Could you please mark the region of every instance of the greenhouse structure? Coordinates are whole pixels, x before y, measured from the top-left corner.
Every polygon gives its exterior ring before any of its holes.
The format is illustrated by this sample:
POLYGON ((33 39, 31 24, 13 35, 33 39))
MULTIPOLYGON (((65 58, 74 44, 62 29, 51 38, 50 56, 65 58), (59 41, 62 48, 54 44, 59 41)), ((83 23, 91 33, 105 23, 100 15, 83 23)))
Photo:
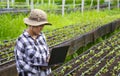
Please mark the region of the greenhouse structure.
MULTIPOLYGON (((50 58, 53 58, 55 62, 52 66, 48 67, 52 69, 51 70, 50 74, 44 76, 120 76, 120 0, 0 0, 0 76, 20 76, 20 74, 17 70, 17 62, 16 60, 17 58, 15 50, 15 45, 19 46, 21 47, 17 47, 23 49, 17 54, 20 56, 21 62, 22 67, 18 67, 23 70, 21 71, 24 72, 31 73, 35 76, 42 76, 40 75, 36 75, 34 71, 29 71, 37 66, 40 70, 38 71, 46 71, 48 68, 43 70, 41 64, 43 64, 44 60, 45 59, 42 60, 47 52, 46 51, 50 52, 50 58), (46 20, 47 21, 51 23, 42 24, 44 25, 42 26, 38 25, 32 25, 25 23, 25 18, 27 18, 32 20, 35 21, 46 20), (46 13, 44 19, 41 19, 43 16, 36 15, 35 18, 30 18, 32 17, 30 13, 31 12, 35 10, 35 9, 39 10, 43 10, 46 13), (27 32, 28 36, 33 40, 33 45, 30 41, 28 42, 20 39, 22 33, 25 33, 23 32, 27 32), (23 63, 30 66, 34 66, 31 68, 27 67, 26 71, 26 66, 22 64, 22 60, 24 61, 25 59, 29 61, 23 63), (40 32, 38 31, 39 34, 35 34, 35 32, 39 29, 41 31, 40 26, 45 28, 40 32), (24 44, 20 43, 22 45, 17 45, 18 40, 22 40, 24 44), (33 37, 32 36, 30 31, 27 30, 31 28, 32 32, 35 36, 35 38, 33 37), (39 62, 38 64, 34 64, 31 60, 37 61, 39 62), (57 54, 59 58, 57 60, 56 54, 53 55, 52 52, 57 53, 57 54), (43 41, 37 41, 37 40, 40 36, 43 41), (49 24, 53 24, 50 26, 43 26, 48 24, 49 24), (26 48, 26 44, 30 45, 31 44, 32 45, 26 48), (66 54, 65 52, 66 46, 68 46, 66 54), (52 50, 57 48, 57 50, 52 51, 52 50), (36 47, 41 47, 36 49, 35 50, 36 47), (35 55, 36 57, 37 55, 36 60, 35 59, 35 55), (42 34, 44 33, 45 37, 42 34), (28 55, 29 59, 28 58, 26 55, 28 55), (60 61, 59 63, 56 61, 60 61), (35 29, 32 28, 37 28, 35 29), (47 48, 45 47, 48 46, 47 48), (37 53, 39 52, 40 54, 37 53), (65 57, 62 56, 64 55, 65 57)), ((46 61, 46 63, 50 63, 50 61, 46 61)), ((35 16, 36 13, 31 14, 35 16)), ((27 37, 26 35, 25 38, 27 37)), ((47 56, 46 59, 48 58, 47 56)))

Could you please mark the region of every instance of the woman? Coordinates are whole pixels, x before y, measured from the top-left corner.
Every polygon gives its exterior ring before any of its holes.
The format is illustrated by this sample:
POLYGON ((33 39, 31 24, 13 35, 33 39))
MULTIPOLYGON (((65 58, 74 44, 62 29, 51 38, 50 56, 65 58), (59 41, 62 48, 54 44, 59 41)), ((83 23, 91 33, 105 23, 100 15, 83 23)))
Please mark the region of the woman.
POLYGON ((50 74, 51 72, 51 71, 50 67, 43 67, 41 66, 47 63, 48 63, 50 55, 49 54, 49 49, 46 42, 45 36, 42 31, 45 25, 50 25, 52 24, 47 21, 47 17, 46 13, 42 10, 38 9, 34 9, 30 12, 30 16, 29 17, 24 19, 24 22, 28 27, 19 37, 16 42, 15 50, 14 48, 15 54, 16 64, 19 75, 20 76, 46 76, 50 74))

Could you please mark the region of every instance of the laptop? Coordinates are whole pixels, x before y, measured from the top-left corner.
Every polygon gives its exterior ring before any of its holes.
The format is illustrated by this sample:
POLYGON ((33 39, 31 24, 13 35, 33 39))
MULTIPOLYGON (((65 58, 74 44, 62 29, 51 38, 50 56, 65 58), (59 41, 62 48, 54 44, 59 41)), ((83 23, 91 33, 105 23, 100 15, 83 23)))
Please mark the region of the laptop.
POLYGON ((53 66, 57 64, 61 64, 64 63, 66 57, 69 47, 69 45, 65 46, 62 46, 53 48, 51 52, 50 59, 48 63, 41 65, 42 66, 53 66))

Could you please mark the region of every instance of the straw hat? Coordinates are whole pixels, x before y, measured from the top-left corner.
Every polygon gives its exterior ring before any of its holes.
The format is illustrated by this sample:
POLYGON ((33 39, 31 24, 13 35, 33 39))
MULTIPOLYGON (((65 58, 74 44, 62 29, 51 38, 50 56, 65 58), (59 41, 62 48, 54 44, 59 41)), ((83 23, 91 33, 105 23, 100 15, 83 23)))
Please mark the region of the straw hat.
POLYGON ((52 24, 48 22, 47 19, 47 15, 43 10, 37 9, 33 9, 32 11, 31 9, 30 16, 28 18, 24 18, 24 23, 28 25, 35 26, 46 25, 50 25, 52 24))

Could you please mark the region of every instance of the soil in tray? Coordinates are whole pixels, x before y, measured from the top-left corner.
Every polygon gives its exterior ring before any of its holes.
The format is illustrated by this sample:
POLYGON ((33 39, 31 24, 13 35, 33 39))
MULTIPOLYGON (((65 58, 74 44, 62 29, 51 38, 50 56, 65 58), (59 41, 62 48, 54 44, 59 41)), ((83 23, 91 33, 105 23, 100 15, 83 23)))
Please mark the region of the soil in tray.
MULTIPOLYGON (((90 70, 89 74, 85 74, 85 76, 94 76, 102 67, 106 65, 107 61, 114 57, 115 55, 115 53, 113 54, 108 57, 107 57, 102 61, 101 62, 99 65, 100 66, 95 68, 91 70, 90 70)), ((105 75, 108 76, 110 75, 105 75)))
MULTIPOLYGON (((100 57, 95 57, 91 60, 95 60, 96 62, 92 62, 92 64, 89 64, 84 67, 83 67, 80 69, 75 71, 79 74, 77 75, 80 75, 87 70, 93 65, 94 65, 94 63, 98 62, 99 60, 108 54, 108 52, 103 53, 100 57), (98 61, 96 61, 96 60, 97 60, 98 61)), ((113 54, 111 57, 114 56, 113 54)), ((107 59, 109 59, 108 56, 107 59)), ((104 63, 106 60, 103 62, 104 63)), ((104 64, 103 63, 103 65, 104 65, 104 64)))
MULTIPOLYGON (((83 61, 81 63, 81 59, 80 62, 73 65, 71 69, 67 69, 65 73, 65 74, 71 71, 72 68, 72 70, 77 67, 83 62, 84 62, 93 56, 94 55, 90 55, 90 53, 87 58, 83 61)), ((103 56, 97 58, 97 57, 93 59, 96 60, 97 60, 106 55, 109 51, 105 51, 105 53, 103 53, 103 56)), ((99 50, 94 47, 94 48, 91 49, 96 49, 94 53, 95 53, 95 54, 99 52, 101 50, 99 50)), ((81 70, 89 69, 86 67, 82 69, 81 70)), ((88 66, 92 66, 94 64, 90 65, 92 64, 88 65, 88 66)), ((75 62, 74 60, 73 62, 75 62)))
MULTIPOLYGON (((67 66, 69 65, 72 66, 72 68, 67 68, 66 70, 64 70, 64 74, 63 75, 71 71, 71 70, 73 70, 73 68, 74 68, 80 65, 82 62, 84 62, 87 60, 92 56, 94 55, 88 54, 88 56, 82 60, 82 59, 80 59, 81 56, 74 59, 72 61, 69 62, 69 64, 67 63, 67 65, 64 65, 67 66), (79 62, 75 63, 76 62, 76 60, 79 60, 79 62)), ((95 51, 95 53, 98 53, 99 51, 97 50, 95 51)), ((60 70, 62 70, 62 69, 57 70, 60 72, 60 70)), ((86 54, 90 52, 85 53, 86 54)), ((64 67, 64 66, 63 66, 64 67)))
MULTIPOLYGON (((113 73, 111 73, 112 71, 111 70, 113 70, 113 68, 116 64, 118 64, 117 62, 120 61, 120 57, 117 57, 117 59, 114 62, 113 64, 112 64, 108 67, 109 71, 107 73, 106 72, 104 76, 108 76, 113 73)), ((91 73, 89 75, 93 75, 99 71, 101 67, 104 67, 102 65, 106 63, 100 63, 99 67, 94 68, 93 70, 90 71, 91 73)), ((105 59, 108 59, 105 61, 110 60, 112 58, 117 55, 115 55, 115 53, 114 53, 112 56, 109 56, 108 58, 105 58, 105 59), (114 55, 114 56, 113 55, 114 55)), ((115 73, 115 74, 118 74, 118 73, 115 73)), ((103 61, 104 62, 105 60, 103 61)), ((103 76, 103 75, 102 76, 103 76)))
MULTIPOLYGON (((112 71, 115 65, 116 67, 119 63, 117 62, 120 61, 120 57, 119 57, 117 58, 116 58, 114 62, 107 68, 108 70, 108 72, 100 74, 103 76, 111 76, 112 75, 112 71)), ((119 71, 114 70, 116 75, 117 76, 119 72, 119 71)))
MULTIPOLYGON (((83 60, 80 59, 80 61, 81 62, 75 63, 76 60, 79 60, 79 58, 82 56, 80 56, 69 62, 70 63, 65 66, 69 65, 73 67, 71 68, 66 68, 68 69, 64 70, 64 74, 63 75, 71 71, 72 70, 74 70, 72 69, 78 66, 83 62, 84 62, 89 59, 89 58, 93 56, 94 55, 88 54, 88 57, 87 57, 83 60), (70 65, 71 64, 73 65, 70 65)), ((90 49, 95 49, 94 54, 95 52, 95 54, 99 52, 99 51, 101 51, 96 48, 100 45, 98 45, 90 49)), ((55 72, 59 72, 60 74, 60 72, 63 68, 60 69, 55 72)), ((107 46, 103 46, 100 48, 105 48, 107 46)), ((85 52, 87 53, 83 53, 85 54, 89 53, 89 51, 85 52)), ((96 57, 96 59, 97 59, 97 58, 96 57)), ((63 65, 63 67, 64 67, 64 66, 63 65)))
MULTIPOLYGON (((91 63, 93 64, 89 64, 84 67, 81 68, 80 72, 76 72, 79 73, 79 75, 86 71, 87 70, 91 67, 102 58, 97 58, 99 59, 95 58, 91 60, 93 60, 96 61, 91 63)), ((107 54, 102 55, 104 56, 100 56, 103 57, 107 54)))
MULTIPOLYGON (((76 60, 79 60, 79 59, 77 59, 73 60, 72 64, 71 62, 72 65, 69 65, 73 67, 70 69, 66 69, 64 72, 65 74, 69 72, 80 65, 82 63, 86 61, 94 55, 88 54, 87 58, 86 58, 83 60, 80 59, 80 60, 80 62, 76 63, 75 64, 76 60)), ((97 53, 101 50, 95 50, 95 53, 97 53)), ((107 50, 106 53, 103 54, 109 53, 108 52, 107 50)), ((97 57, 95 60, 98 59, 97 57)), ((71 63, 69 63, 69 64, 70 64, 71 63)))

